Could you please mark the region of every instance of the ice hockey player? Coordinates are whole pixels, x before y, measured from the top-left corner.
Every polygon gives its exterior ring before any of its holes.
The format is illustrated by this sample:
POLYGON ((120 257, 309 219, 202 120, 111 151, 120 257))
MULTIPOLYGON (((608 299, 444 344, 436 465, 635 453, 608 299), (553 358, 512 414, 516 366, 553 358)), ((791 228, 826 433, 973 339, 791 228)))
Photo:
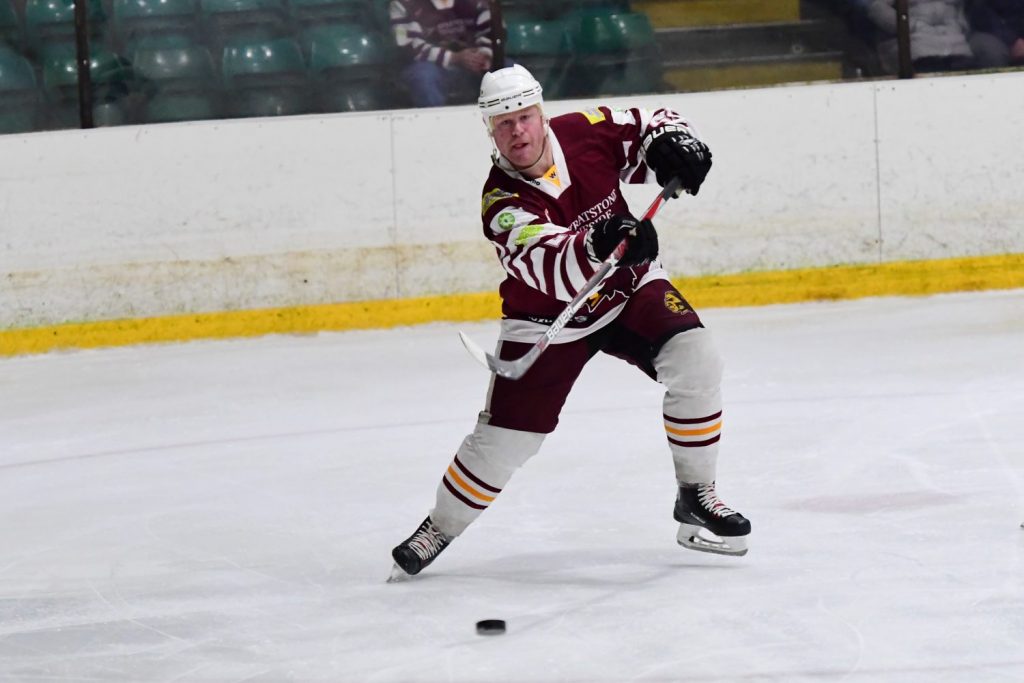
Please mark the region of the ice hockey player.
POLYGON ((715 485, 722 416, 720 385, 723 363, 699 316, 670 282, 658 261, 658 237, 652 222, 634 220, 621 193, 620 182, 641 183, 655 180, 663 186, 676 177, 687 194, 696 195, 711 166, 711 153, 684 118, 669 109, 613 109, 602 106, 549 119, 545 115, 541 86, 524 66, 514 65, 484 75, 478 104, 493 143, 493 164, 482 194, 483 233, 494 244, 507 277, 499 287, 504 309, 497 354, 501 359, 517 359, 534 343, 623 238, 629 235, 628 250, 598 291, 525 375, 514 381, 492 375, 486 403, 473 432, 464 439, 438 485, 434 508, 411 536, 391 551, 395 564, 390 580, 402 580, 424 569, 494 501, 516 470, 538 451, 546 435, 555 429, 564 400, 586 363, 599 351, 626 360, 666 387, 663 404, 664 426, 678 485, 673 517, 679 522, 678 543, 692 549, 731 555, 745 555, 751 523, 719 500, 715 485))

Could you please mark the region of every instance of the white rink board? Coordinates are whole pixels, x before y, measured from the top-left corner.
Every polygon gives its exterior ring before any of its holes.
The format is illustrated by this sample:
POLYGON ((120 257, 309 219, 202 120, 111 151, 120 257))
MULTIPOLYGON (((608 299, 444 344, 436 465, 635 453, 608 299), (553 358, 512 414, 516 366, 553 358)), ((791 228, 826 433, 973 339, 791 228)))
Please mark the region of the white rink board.
MULTIPOLYGON (((143 126, 0 137, 0 329, 65 322, 495 290, 501 271, 479 228, 479 194, 488 166, 489 141, 473 106, 439 109, 143 126)), ((668 203, 659 218, 664 263, 673 274, 706 274, 1024 251, 1024 164, 1017 163, 1024 125, 1017 113, 1024 102, 1024 73, 869 83, 831 84, 603 100, 612 105, 671 106, 692 119, 715 152, 715 167, 699 197, 668 203)), ((651 187, 627 190, 634 211, 641 212, 654 195, 651 187)), ((589 102, 551 102, 552 115, 593 105, 589 102)))
MULTIPOLYGON (((877 260, 879 239, 874 140, 873 89, 863 83, 820 86, 794 87, 689 95, 675 106, 694 123, 713 150, 713 170, 698 196, 668 203, 659 217, 663 261, 672 274, 700 275, 751 270, 772 270, 877 260)), ((636 209, 650 201, 651 189, 639 188, 627 193, 636 209)), ((658 99, 648 98, 645 106, 659 107, 658 99)))
POLYGON ((944 255, 961 256, 1021 251, 1024 240, 1024 193, 1022 189, 1024 142, 1024 81, 1015 80, 1004 83, 1008 87, 976 89, 965 79, 922 80, 878 85, 881 221, 885 229, 883 260, 921 259, 944 255), (906 106, 908 99, 916 104, 914 110, 906 106), (999 121, 1005 118, 1010 125, 1004 128, 999 121))

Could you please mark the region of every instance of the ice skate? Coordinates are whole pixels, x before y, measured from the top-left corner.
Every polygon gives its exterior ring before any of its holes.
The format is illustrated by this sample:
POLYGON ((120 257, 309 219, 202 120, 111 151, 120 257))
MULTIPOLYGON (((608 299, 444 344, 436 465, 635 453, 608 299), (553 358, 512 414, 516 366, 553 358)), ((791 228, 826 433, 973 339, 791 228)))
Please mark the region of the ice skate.
POLYGON ((397 582, 406 580, 417 574, 430 564, 450 543, 453 539, 440 531, 434 524, 429 515, 411 536, 393 549, 392 554, 395 564, 387 582, 397 582))
POLYGON ((727 507, 717 496, 714 482, 707 484, 680 485, 674 509, 674 519, 680 523, 677 539, 678 543, 687 548, 704 552, 738 556, 746 555, 748 548, 747 542, 751 529, 750 522, 739 513, 727 507))

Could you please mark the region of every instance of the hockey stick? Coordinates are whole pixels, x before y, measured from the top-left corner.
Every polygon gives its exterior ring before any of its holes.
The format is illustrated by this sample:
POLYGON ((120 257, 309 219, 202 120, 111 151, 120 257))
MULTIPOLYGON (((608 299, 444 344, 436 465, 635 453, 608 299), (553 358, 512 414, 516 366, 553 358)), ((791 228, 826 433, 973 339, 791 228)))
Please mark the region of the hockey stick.
MULTIPOLYGON (((485 351, 464 333, 460 331, 459 335, 468 352, 477 360, 497 375, 512 380, 517 380, 525 374, 568 323, 583 304, 601 285, 605 277, 616 265, 628 248, 628 237, 622 239, 612 252, 549 327, 541 338, 520 358, 513 360, 502 360, 485 351)), ((667 199, 674 196, 680 185, 679 178, 673 178, 662 190, 643 215, 640 221, 653 219, 667 199)))

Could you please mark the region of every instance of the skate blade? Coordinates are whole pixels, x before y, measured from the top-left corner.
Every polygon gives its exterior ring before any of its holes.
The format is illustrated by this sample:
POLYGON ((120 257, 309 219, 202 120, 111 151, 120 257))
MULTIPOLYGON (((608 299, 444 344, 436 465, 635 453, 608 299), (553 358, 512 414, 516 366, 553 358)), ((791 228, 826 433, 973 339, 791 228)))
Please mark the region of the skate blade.
POLYGON ((695 525, 681 524, 677 536, 677 543, 686 548, 702 552, 732 556, 744 556, 748 550, 747 536, 721 537, 715 535, 703 528, 695 525))
POLYGON ((404 571, 398 564, 394 564, 391 573, 386 582, 389 583, 401 583, 410 580, 412 576, 404 571))

